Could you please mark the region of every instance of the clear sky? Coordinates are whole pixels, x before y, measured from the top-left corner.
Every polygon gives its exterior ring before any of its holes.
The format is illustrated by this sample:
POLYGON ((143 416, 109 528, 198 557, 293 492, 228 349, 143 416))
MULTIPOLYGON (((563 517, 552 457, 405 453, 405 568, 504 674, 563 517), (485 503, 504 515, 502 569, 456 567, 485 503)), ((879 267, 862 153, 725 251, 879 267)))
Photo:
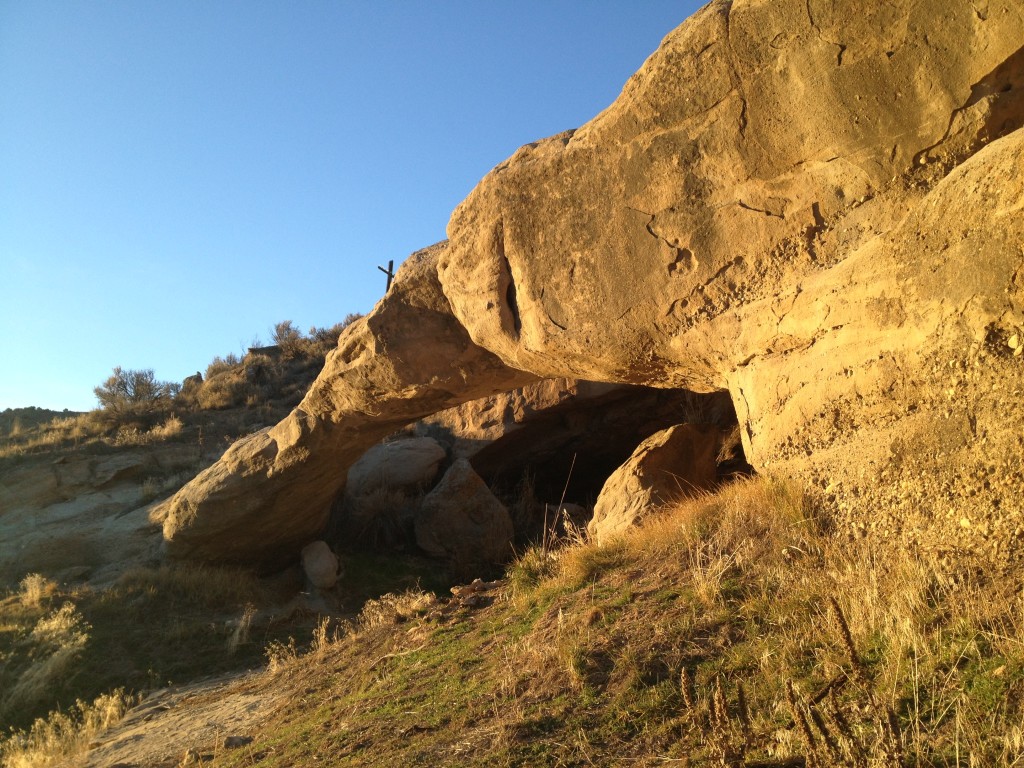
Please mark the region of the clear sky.
POLYGON ((92 391, 115 367, 154 369, 159 380, 180 381, 220 355, 242 352, 256 336, 267 341, 273 323, 290 318, 300 329, 332 325, 350 312, 368 312, 383 293, 384 277, 376 268, 444 238, 449 214, 486 172, 524 143, 580 125, 608 106, 662 38, 700 5, 692 0, 436 0, 296 0, 120 0, 0 0, 0 408, 30 406, 83 411, 97 406, 92 391))

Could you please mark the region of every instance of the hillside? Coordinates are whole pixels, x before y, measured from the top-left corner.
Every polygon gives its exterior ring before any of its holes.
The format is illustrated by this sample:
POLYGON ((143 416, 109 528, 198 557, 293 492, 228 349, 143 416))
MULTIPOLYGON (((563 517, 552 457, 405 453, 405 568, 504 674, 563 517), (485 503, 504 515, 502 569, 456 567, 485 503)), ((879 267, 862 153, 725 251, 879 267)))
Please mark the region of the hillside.
POLYGON ((838 538, 798 489, 759 479, 734 485, 715 497, 687 502, 612 546, 568 542, 524 553, 501 581, 453 589, 448 597, 412 590, 367 603, 353 622, 324 621, 307 647, 273 646, 270 667, 259 674, 197 690, 176 700, 158 696, 100 741, 84 765, 176 766, 192 759, 214 766, 377 765, 506 766, 666 765, 802 766, 807 765, 1012 765, 1023 759, 1024 630, 1012 584, 966 567, 950 572, 922 559, 888 560, 868 542, 838 538), (250 716, 238 715, 239 702, 248 702, 250 716))
POLYGON ((0 574, 9 587, 0 604, 0 713, 15 730, 1 748, 7 765, 399 765, 1011 766, 1024 764, 1024 565, 1024 401, 1024 7, 1014 0, 970 4, 713 0, 666 37, 609 107, 580 128, 528 144, 491 170, 450 216, 447 240, 412 253, 370 315, 304 337, 286 322, 275 327, 277 346, 214 362, 179 385, 118 368, 96 391, 103 408, 10 434, 0 459, 0 574))

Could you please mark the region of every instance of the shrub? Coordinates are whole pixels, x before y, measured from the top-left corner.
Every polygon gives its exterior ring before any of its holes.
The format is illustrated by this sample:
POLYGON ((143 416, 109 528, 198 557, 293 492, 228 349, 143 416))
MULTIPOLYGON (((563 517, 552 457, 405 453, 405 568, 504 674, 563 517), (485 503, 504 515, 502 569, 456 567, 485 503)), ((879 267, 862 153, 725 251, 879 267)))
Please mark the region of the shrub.
POLYGON ((228 408, 242 404, 245 400, 247 393, 247 383, 240 367, 227 369, 207 378, 198 392, 197 399, 200 408, 207 410, 214 410, 228 408))
POLYGON ((111 376, 102 384, 94 389, 101 410, 116 423, 123 423, 132 419, 146 418, 165 410, 180 389, 179 384, 157 381, 152 369, 138 370, 125 370, 119 366, 114 368, 111 376))
POLYGON ((223 357, 217 356, 208 364, 205 375, 206 381, 222 373, 231 371, 239 366, 240 361, 237 355, 230 353, 223 357))
POLYGON ((180 434, 184 426, 182 420, 175 415, 172 415, 160 425, 150 430, 150 435, 159 440, 164 440, 176 436, 180 434))
POLYGON ((275 324, 272 333, 272 340, 281 350, 284 357, 289 358, 298 356, 303 353, 305 344, 303 345, 304 338, 301 332, 293 324, 291 320, 286 320, 275 324))
POLYGON ((43 600, 53 594, 57 588, 57 584, 39 573, 30 573, 24 577, 20 583, 20 598, 23 604, 30 607, 37 607, 41 605, 43 600))
POLYGON ((328 328, 319 328, 315 326, 310 328, 309 336, 311 340, 327 349, 331 348, 337 344, 338 339, 343 331, 349 326, 363 317, 362 313, 349 313, 342 321, 328 328))

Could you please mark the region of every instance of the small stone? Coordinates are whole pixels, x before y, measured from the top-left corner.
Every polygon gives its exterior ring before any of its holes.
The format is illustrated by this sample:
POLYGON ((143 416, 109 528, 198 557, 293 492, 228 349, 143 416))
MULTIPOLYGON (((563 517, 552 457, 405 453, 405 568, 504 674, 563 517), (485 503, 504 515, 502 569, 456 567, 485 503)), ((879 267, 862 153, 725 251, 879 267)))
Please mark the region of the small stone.
POLYGON ((1021 347, 1019 334, 1016 333, 1008 338, 1007 344, 1010 349, 1016 350, 1021 347))
POLYGON ((964 517, 959 520, 960 526, 966 529, 971 527, 971 522, 968 518, 964 517))
POLYGON ((325 542, 318 540, 306 545, 301 552, 301 560, 303 569, 310 582, 319 589, 329 589, 335 586, 339 573, 339 561, 337 557, 325 542))

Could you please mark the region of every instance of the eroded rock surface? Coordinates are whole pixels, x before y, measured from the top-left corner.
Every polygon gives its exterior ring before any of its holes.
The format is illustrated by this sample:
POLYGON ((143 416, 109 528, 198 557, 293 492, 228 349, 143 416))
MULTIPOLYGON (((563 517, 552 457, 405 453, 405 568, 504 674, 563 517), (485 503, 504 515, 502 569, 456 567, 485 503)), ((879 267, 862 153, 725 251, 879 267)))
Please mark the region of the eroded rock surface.
POLYGON ((540 381, 508 393, 468 403, 429 417, 416 425, 418 430, 434 436, 449 448, 454 457, 468 457, 474 469, 493 488, 511 491, 527 476, 538 498, 554 504, 565 494, 564 498, 591 506, 608 476, 630 457, 637 445, 654 433, 684 421, 715 424, 726 430, 735 424, 735 414, 727 392, 698 394, 682 390, 669 390, 562 379, 540 381))
POLYGON ((476 341, 517 367, 547 375, 730 392, 742 425, 745 454, 755 468, 803 475, 853 522, 940 550, 1019 551, 1020 403, 1007 393, 1022 390, 1022 367, 1005 354, 1022 320, 1021 124, 1024 120, 1024 5, 1008 0, 986 5, 914 2, 737 2, 713 2, 669 36, 606 111, 578 130, 525 146, 488 175, 453 215, 440 277, 454 310, 476 341))
POLYGON ((0 541, 0 584, 14 585, 32 571, 62 581, 91 580, 96 583, 112 580, 122 571, 157 559, 160 540, 159 529, 148 520, 149 504, 153 498, 171 489, 194 471, 197 458, 194 447, 178 444, 125 447, 118 452, 92 447, 61 455, 28 456, 18 462, 8 462, 0 471, 0 541))
POLYGON ((514 535, 513 524, 509 512, 491 492, 466 459, 458 459, 446 473, 439 484, 425 497, 415 519, 416 543, 429 555, 450 560, 458 571, 504 562, 511 557, 514 535))
POLYGON ((730 393, 740 419, 745 453, 755 468, 801 474, 852 522, 929 547, 1017 557, 1024 538, 1020 524, 1022 359, 1010 342, 1024 330, 1024 167, 1024 7, 1016 0, 991 0, 985 4, 857 0, 718 0, 670 34, 610 107, 582 128, 526 146, 490 173, 451 217, 448 245, 415 257, 394 294, 346 337, 299 410, 278 426, 235 447, 173 500, 165 528, 173 552, 205 557, 208 539, 236 535, 235 560, 284 551, 323 520, 322 511, 338 489, 337 469, 400 424, 427 413, 526 382, 527 374, 730 393), (438 270, 443 298, 425 263, 438 270))

